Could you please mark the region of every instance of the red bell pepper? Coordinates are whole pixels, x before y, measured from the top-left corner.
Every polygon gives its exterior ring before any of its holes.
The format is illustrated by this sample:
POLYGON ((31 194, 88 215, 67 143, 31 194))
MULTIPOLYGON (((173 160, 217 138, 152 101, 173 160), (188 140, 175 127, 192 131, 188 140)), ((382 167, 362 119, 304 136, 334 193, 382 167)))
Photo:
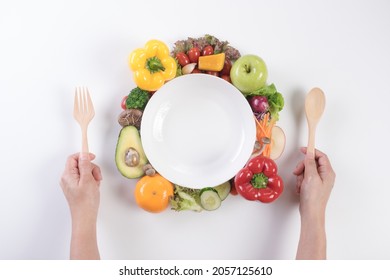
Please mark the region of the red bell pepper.
POLYGON ((277 199, 283 191, 284 186, 282 178, 277 173, 277 165, 272 159, 260 155, 251 159, 244 168, 239 171, 235 177, 235 185, 237 192, 247 200, 257 200, 264 203, 268 203, 277 199))

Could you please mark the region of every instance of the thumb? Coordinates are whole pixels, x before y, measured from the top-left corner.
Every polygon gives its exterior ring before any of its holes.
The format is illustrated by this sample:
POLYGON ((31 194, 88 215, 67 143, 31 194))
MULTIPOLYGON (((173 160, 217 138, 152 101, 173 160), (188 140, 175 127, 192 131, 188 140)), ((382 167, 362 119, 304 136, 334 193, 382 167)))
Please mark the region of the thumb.
POLYGON ((314 153, 308 151, 305 156, 305 160, 304 158, 305 164, 305 175, 313 175, 318 174, 316 161, 315 158, 314 153))
POLYGON ((80 175, 81 176, 88 174, 91 174, 92 170, 92 165, 90 159, 90 155, 87 153, 80 153, 79 157, 78 164, 80 175))

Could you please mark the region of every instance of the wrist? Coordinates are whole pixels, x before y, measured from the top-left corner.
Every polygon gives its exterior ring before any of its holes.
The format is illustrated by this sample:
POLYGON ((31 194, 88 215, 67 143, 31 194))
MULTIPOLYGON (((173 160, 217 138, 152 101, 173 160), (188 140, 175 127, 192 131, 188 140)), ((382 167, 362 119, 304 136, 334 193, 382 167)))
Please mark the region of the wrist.
POLYGON ((321 213, 309 213, 301 214, 301 226, 307 228, 305 227, 314 228, 324 228, 325 226, 325 213, 319 212, 321 213))
POLYGON ((70 207, 70 209, 72 220, 97 220, 98 211, 98 207, 93 207, 86 205, 79 205, 81 206, 74 207, 70 207))
POLYGON ((97 220, 97 212, 93 211, 86 211, 82 209, 78 209, 78 210, 71 211, 72 223, 72 231, 84 231, 88 229, 92 229, 96 228, 97 220))
POLYGON ((312 205, 302 205, 301 203, 299 210, 302 222, 311 222, 309 223, 316 222, 325 222, 325 214, 326 210, 325 207, 321 207, 312 205))
POLYGON ((96 236, 97 220, 98 219, 88 215, 84 215, 82 216, 72 217, 72 235, 73 237, 82 238, 86 237, 91 238, 95 238, 96 236))

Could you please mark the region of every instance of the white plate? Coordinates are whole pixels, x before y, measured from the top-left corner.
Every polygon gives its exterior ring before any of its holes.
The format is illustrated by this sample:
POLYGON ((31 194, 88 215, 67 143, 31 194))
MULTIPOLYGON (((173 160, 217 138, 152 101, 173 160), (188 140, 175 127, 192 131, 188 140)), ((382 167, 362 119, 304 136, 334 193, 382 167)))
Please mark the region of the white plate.
POLYGON ((174 79, 163 86, 153 95, 144 111, 141 126, 141 139, 146 156, 156 171, 171 182, 185 187, 200 188, 216 186, 232 178, 245 164, 250 157, 254 146, 256 129, 253 114, 247 100, 234 86, 220 78, 204 74, 189 74, 174 79))

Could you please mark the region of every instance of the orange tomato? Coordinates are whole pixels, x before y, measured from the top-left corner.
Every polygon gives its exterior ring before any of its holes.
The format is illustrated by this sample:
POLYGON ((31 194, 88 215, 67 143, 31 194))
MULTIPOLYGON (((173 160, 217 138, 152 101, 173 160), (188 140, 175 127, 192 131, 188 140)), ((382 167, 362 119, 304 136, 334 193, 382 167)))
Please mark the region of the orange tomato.
POLYGON ((137 204, 143 209, 150 212, 155 213, 161 212, 167 208, 169 204, 170 199, 173 195, 173 184, 159 174, 152 176, 145 176, 140 179, 136 184, 135 193, 135 199, 137 204))

